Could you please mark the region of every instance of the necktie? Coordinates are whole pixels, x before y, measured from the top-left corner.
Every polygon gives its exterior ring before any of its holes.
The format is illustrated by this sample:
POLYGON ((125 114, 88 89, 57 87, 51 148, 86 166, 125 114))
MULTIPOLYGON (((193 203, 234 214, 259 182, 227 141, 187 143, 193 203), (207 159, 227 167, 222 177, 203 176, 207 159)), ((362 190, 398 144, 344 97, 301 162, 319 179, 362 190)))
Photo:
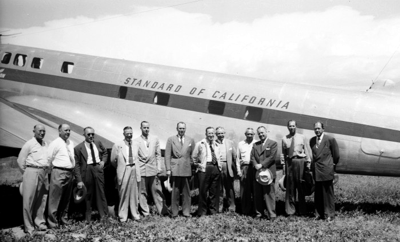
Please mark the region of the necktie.
POLYGON ((96 162, 95 155, 93 147, 93 143, 90 143, 91 156, 92 156, 93 165, 96 165, 96 162))
POLYGON ((183 145, 183 137, 181 135, 180 139, 180 143, 182 147, 183 145))
POLYGON ((317 137, 317 149, 319 147, 321 140, 321 138, 319 137, 317 137))
POLYGON ((289 148, 288 154, 289 158, 292 158, 294 153, 295 141, 294 143, 295 138, 293 135, 292 139, 291 144, 289 148))
POLYGON ((212 158, 212 162, 214 165, 217 164, 217 158, 215 154, 214 150, 211 144, 210 143, 210 147, 212 158))
POLYGON ((132 149, 131 142, 129 142, 129 164, 133 164, 133 160, 132 149))

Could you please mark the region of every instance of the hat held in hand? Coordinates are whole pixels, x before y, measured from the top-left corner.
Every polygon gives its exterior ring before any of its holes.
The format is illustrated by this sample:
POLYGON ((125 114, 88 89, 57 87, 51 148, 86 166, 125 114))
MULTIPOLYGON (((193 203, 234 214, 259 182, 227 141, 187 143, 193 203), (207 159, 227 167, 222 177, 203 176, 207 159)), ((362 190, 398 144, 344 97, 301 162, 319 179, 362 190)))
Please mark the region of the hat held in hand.
POLYGON ((273 180, 273 176, 270 170, 266 168, 262 168, 258 170, 257 169, 256 176, 256 181, 262 185, 269 185, 271 184, 273 180))

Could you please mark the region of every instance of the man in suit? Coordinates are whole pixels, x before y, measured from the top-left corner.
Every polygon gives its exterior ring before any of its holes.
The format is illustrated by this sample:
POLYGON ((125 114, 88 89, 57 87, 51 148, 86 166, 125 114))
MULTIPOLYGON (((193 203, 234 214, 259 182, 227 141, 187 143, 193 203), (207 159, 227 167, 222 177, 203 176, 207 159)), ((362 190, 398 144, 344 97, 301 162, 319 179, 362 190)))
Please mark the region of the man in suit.
POLYGON ((267 185, 263 185, 257 182, 255 176, 253 180, 254 202, 256 211, 256 218, 261 218, 264 216, 273 221, 276 217, 275 204, 275 189, 276 167, 274 158, 275 158, 277 151, 277 142, 272 140, 267 137, 267 131, 264 126, 260 126, 257 130, 258 135, 260 140, 254 144, 251 154, 250 162, 251 166, 248 168, 253 170, 251 174, 255 174, 258 170, 267 168, 271 171, 273 180, 271 184, 267 185), (264 215, 264 208, 266 207, 268 214, 264 215))
POLYGON ((219 212, 220 184, 222 165, 220 161, 220 152, 217 144, 214 140, 215 133, 215 129, 209 126, 206 130, 206 138, 202 140, 197 143, 193 152, 192 157, 194 164, 197 168, 199 183, 199 200, 198 205, 197 216, 200 217, 206 214, 207 212, 211 214, 215 214, 219 212), (210 202, 208 207, 208 202, 210 202))
POLYGON ((185 135, 186 128, 186 124, 180 121, 177 125, 178 134, 168 138, 165 150, 165 160, 167 175, 171 177, 172 185, 171 207, 172 211, 172 217, 178 217, 180 193, 183 199, 182 208, 183 216, 190 217, 191 200, 190 193, 189 180, 192 174, 192 158, 191 156, 195 145, 193 139, 185 135))
POLYGON ((86 127, 84 130, 85 141, 77 145, 74 149, 76 165, 75 166, 75 171, 78 190, 85 186, 87 190, 85 201, 86 208, 85 217, 88 222, 91 222, 92 204, 95 203, 99 212, 100 218, 102 218, 108 215, 108 209, 104 189, 104 174, 103 169, 108 157, 108 154, 106 149, 100 141, 94 139, 95 135, 95 130, 91 127, 86 127))
POLYGON ((333 183, 335 166, 339 161, 339 150, 337 142, 334 138, 324 134, 324 125, 321 121, 314 124, 314 131, 316 135, 310 141, 310 146, 312 150, 313 160, 312 166, 314 171, 315 183, 314 199, 316 210, 316 215, 318 219, 326 219, 330 220, 334 219, 335 214, 334 193, 333 183))
POLYGON ((128 215, 128 210, 134 220, 139 220, 140 216, 138 211, 139 197, 139 185, 141 180, 140 171, 137 155, 137 146, 132 143, 132 128, 128 126, 123 129, 124 140, 115 143, 112 149, 111 156, 111 163, 115 168, 116 166, 118 190, 120 199, 118 213, 119 220, 123 222, 127 221, 128 215))
POLYGON ((298 199, 298 204, 297 213, 300 215, 305 215, 306 211, 305 195, 302 188, 301 181, 303 178, 304 168, 310 169, 311 159, 311 150, 308 141, 305 136, 296 132, 297 131, 296 120, 291 120, 287 122, 287 127, 290 133, 282 138, 282 148, 283 160, 286 167, 286 183, 285 210, 287 215, 290 216, 296 213, 296 196, 298 199))
POLYGON ((161 215, 168 215, 169 212, 165 203, 165 198, 162 192, 161 182, 158 176, 162 171, 161 162, 163 162, 161 156, 161 152, 158 138, 155 136, 149 135, 150 129, 150 124, 146 121, 142 121, 140 129, 141 129, 142 135, 135 139, 135 143, 137 147, 135 156, 137 156, 139 160, 140 168, 141 179, 140 186, 140 210, 144 216, 148 216, 150 214, 150 210, 148 204, 148 198, 150 193, 152 196, 158 212, 161 215))
POLYGON ((229 140, 230 139, 225 139, 225 131, 223 127, 216 127, 216 133, 218 146, 220 151, 221 159, 222 170, 221 175, 221 184, 223 189, 225 189, 225 195, 223 199, 223 207, 222 212, 226 211, 235 212, 236 208, 235 203, 234 180, 236 173, 237 175, 236 160, 236 149, 233 141, 229 140))

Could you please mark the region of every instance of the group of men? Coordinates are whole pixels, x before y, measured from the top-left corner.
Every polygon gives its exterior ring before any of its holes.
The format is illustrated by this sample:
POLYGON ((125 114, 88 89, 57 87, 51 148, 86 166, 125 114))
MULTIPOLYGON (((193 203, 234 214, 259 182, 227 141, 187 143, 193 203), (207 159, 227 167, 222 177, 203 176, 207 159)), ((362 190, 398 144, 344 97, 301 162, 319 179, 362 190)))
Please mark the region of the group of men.
MULTIPOLYGON (((206 127, 205 138, 196 143, 192 138, 186 135, 186 125, 183 121, 177 124, 177 134, 168 139, 165 149, 165 160, 161 156, 160 144, 157 137, 150 134, 150 123, 144 120, 140 125, 141 135, 133 140, 133 129, 128 126, 123 129, 124 139, 114 144, 111 153, 111 163, 116 169, 116 183, 119 195, 118 218, 122 223, 130 217, 134 220, 140 220, 141 216, 150 216, 150 211, 148 202, 151 196, 159 214, 175 217, 179 215, 180 198, 182 195, 182 216, 191 217, 191 207, 190 182, 193 175, 197 175, 199 186, 198 211, 194 214, 199 217, 208 214, 236 211, 234 185, 235 178, 240 177, 240 201, 242 214, 273 220, 276 218, 275 203, 275 190, 277 142, 268 138, 267 129, 263 126, 257 127, 258 141, 254 139, 255 133, 252 128, 247 128, 245 132, 246 138, 236 146, 233 141, 225 138, 225 131, 223 127, 206 127), (171 211, 167 207, 160 180, 163 164, 165 164, 167 180, 172 184, 171 203, 171 211), (270 175, 268 183, 258 181, 261 171, 267 171, 270 175), (220 211, 219 204, 223 193, 223 206, 220 211)), ((107 150, 100 141, 95 139, 95 130, 89 126, 84 129, 85 140, 76 147, 70 139, 70 126, 62 123, 59 127, 59 137, 48 145, 43 139, 45 135, 45 127, 39 124, 34 127, 34 137, 23 146, 18 158, 18 163, 23 173, 23 211, 25 230, 29 234, 36 230, 44 230, 68 223, 67 212, 75 177, 77 189, 84 189, 88 192, 85 197, 85 219, 91 221, 92 205, 96 204, 101 219, 108 216, 108 208, 104 188, 104 168, 108 155, 107 150), (44 213, 47 203, 47 224, 44 213)), ((333 187, 334 167, 339 161, 338 147, 335 139, 324 134, 324 124, 318 121, 314 126, 315 136, 308 142, 304 136, 296 132, 296 122, 292 119, 288 124, 289 134, 283 138, 281 161, 286 167, 286 198, 285 208, 287 215, 297 214, 302 215, 306 213, 304 193, 301 186, 304 169, 313 169, 315 178, 315 197, 316 215, 320 218, 332 219, 334 215, 334 194, 333 187), (296 196, 299 203, 296 210, 296 196)))

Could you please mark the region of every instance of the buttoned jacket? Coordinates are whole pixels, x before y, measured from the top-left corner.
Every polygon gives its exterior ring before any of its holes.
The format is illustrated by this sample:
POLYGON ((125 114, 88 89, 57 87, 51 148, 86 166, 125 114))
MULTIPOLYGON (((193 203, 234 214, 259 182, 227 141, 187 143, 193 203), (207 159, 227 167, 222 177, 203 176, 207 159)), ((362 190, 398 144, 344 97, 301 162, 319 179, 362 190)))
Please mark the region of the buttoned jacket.
MULTIPOLYGON (((87 165, 88 153, 85 145, 85 141, 81 142, 81 143, 74 147, 75 163, 76 161, 75 168, 74 167, 77 181, 86 183, 86 173, 87 165)), ((95 142, 93 142, 97 149, 99 153, 99 157, 104 163, 105 164, 107 160, 108 156, 108 154, 107 150, 100 141, 96 140, 93 141, 95 142)))
MULTIPOLYGON (((223 143, 225 144, 226 152, 226 159, 228 170, 229 176, 234 177, 236 173, 237 175, 236 159, 237 155, 236 153, 236 149, 233 141, 228 139, 223 139, 223 143)), ((219 144, 219 140, 215 141, 219 144)))
POLYGON ((187 136, 184 136, 183 146, 180 141, 177 135, 170 137, 167 141, 165 151, 165 160, 166 170, 171 172, 171 176, 179 176, 188 177, 192 175, 192 170, 191 168, 193 161, 191 156, 195 147, 195 144, 193 139, 187 136))
MULTIPOLYGON (((197 171, 205 172, 206 168, 207 160, 207 153, 209 149, 207 149, 207 146, 209 146, 208 140, 204 139, 196 143, 195 148, 192 154, 192 158, 194 163, 197 167, 197 171)), ((220 153, 218 145, 219 144, 214 141, 213 140, 212 146, 217 159, 218 167, 218 168, 220 172, 222 170, 221 159, 220 153)))
MULTIPOLYGON (((126 165, 129 161, 129 155, 127 151, 127 141, 126 143, 125 139, 114 144, 112 149, 111 156, 111 163, 116 169, 117 175, 118 185, 121 185, 125 174, 126 169, 126 165)), ((137 182, 141 181, 140 169, 138 159, 136 153, 137 155, 137 145, 135 145, 135 142, 132 142, 132 157, 135 164, 136 170, 136 178, 137 182)))
POLYGON ((263 168, 268 168, 271 172, 274 180, 276 177, 276 169, 275 158, 277 151, 277 142, 274 141, 270 139, 267 139, 264 144, 260 141, 256 141, 258 142, 254 143, 253 148, 251 152, 250 164, 254 167, 258 164, 261 164, 263 168))
POLYGON ((334 167, 339 161, 340 156, 339 155, 339 150, 337 142, 334 138, 324 134, 322 139, 319 145, 317 145, 317 138, 315 135, 310 141, 310 146, 312 150, 313 158, 312 164, 312 168, 314 175, 316 181, 326 181, 334 179, 334 167))
POLYGON ((148 144, 147 148, 142 137, 140 136, 134 140, 137 147, 137 156, 139 161, 141 176, 156 176, 157 174, 162 172, 162 163, 163 161, 161 155, 161 151, 158 138, 155 136, 149 135, 147 140, 148 144))

